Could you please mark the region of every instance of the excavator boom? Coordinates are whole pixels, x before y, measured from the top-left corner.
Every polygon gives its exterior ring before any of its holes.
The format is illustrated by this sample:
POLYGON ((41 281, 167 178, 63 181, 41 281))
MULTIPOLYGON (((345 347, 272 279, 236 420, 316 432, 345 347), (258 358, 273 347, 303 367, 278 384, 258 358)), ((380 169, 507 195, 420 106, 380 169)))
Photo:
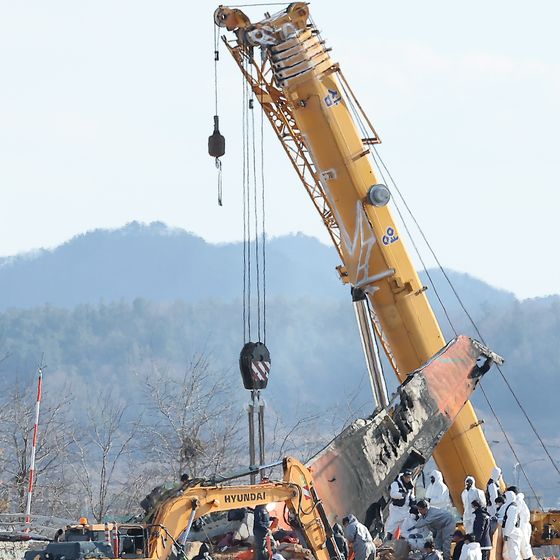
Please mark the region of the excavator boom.
POLYGON ((283 481, 248 485, 232 486, 208 484, 199 479, 189 485, 173 490, 173 495, 162 498, 144 523, 122 523, 89 524, 85 518, 79 524, 66 527, 61 542, 49 543, 44 551, 33 550, 26 553, 25 560, 45 560, 62 557, 71 560, 88 557, 106 560, 113 558, 135 558, 145 560, 187 560, 184 548, 194 521, 211 513, 265 505, 276 506, 284 504, 285 518, 303 539, 302 544, 315 560, 343 560, 334 541, 332 530, 316 492, 310 470, 296 459, 288 457, 283 460, 283 481), (327 542, 334 553, 334 559, 327 549, 327 542))
POLYGON ((314 483, 309 469, 295 459, 287 457, 283 462, 283 481, 241 486, 207 486, 199 485, 187 488, 176 497, 165 501, 157 508, 151 524, 155 529, 149 543, 149 558, 161 560, 169 558, 174 542, 185 543, 194 520, 213 512, 278 503, 284 503, 288 511, 288 517, 294 521, 305 538, 304 546, 308 548, 316 560, 329 560, 326 542, 332 538, 332 531, 320 501, 316 493, 314 483))

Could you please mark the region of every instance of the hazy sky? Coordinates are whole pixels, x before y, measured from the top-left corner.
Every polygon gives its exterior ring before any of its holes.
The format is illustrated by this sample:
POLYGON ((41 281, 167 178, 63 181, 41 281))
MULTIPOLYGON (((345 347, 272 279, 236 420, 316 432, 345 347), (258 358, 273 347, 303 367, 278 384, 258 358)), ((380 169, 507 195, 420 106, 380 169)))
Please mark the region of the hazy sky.
MULTIPOLYGON (((237 240, 242 236, 240 201, 241 80, 237 69, 224 50, 220 64, 222 133, 226 136, 227 152, 224 162, 224 208, 216 207, 216 172, 206 150, 213 116, 213 1, 25 1, 0 0, 0 256, 44 246, 52 247, 81 232, 98 227, 118 227, 132 220, 161 221, 190 230, 213 242, 237 240)), ((442 0, 388 2, 315 0, 310 6, 315 22, 383 139, 382 154, 444 265, 471 274, 525 298, 560 292, 560 265, 558 259, 558 136, 560 129, 560 38, 557 30, 560 8, 558 0, 453 2, 442 0)), ((269 134, 265 140, 269 235, 301 231, 329 241, 323 227, 276 140, 269 134)), ((245 10, 259 18, 268 7, 245 10)))

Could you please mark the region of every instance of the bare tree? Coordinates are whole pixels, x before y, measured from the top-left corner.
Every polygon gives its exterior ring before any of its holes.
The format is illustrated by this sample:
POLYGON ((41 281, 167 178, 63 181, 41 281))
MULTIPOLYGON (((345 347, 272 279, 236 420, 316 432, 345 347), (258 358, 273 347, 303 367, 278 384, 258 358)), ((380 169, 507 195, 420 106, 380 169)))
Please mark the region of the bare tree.
POLYGON ((184 471, 195 477, 212 475, 230 468, 237 463, 242 445, 239 435, 241 419, 243 412, 239 402, 232 398, 231 379, 211 367, 205 355, 196 355, 182 373, 156 367, 146 379, 147 401, 146 406, 150 413, 148 423, 143 427, 146 457, 159 471, 161 476, 177 480, 184 471))
MULTIPOLYGON (((24 512, 30 472, 30 461, 35 415, 36 391, 33 378, 23 381, 19 379, 3 388, 0 399, 0 473, 3 484, 2 492, 6 507, 14 511, 24 512)), ((65 460, 70 439, 68 431, 67 407, 68 400, 64 390, 58 392, 54 398, 50 392, 45 392, 41 410, 40 423, 37 442, 35 476, 37 485, 34 494, 34 512, 51 510, 49 501, 64 494, 66 485, 58 470, 65 460)))
POLYGON ((139 418, 125 419, 126 405, 115 402, 109 392, 99 394, 87 409, 87 418, 80 429, 73 432, 73 444, 74 460, 70 463, 74 474, 77 488, 89 513, 100 523, 109 513, 120 514, 116 509, 116 505, 121 501, 122 494, 127 492, 130 486, 129 482, 134 478, 134 473, 125 472, 124 466, 133 454, 135 441, 139 426, 139 418))

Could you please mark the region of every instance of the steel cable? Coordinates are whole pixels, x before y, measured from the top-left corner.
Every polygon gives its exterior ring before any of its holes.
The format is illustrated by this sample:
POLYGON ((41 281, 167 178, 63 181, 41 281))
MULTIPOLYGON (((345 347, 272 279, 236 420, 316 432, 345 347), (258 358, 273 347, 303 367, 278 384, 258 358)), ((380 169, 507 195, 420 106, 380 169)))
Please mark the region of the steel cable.
MULTIPOLYGON (((252 93, 250 102, 251 120, 252 149, 253 185, 253 208, 255 232, 255 264, 256 280, 257 302, 257 332, 258 340, 261 341, 261 308, 260 285, 260 264, 259 241, 259 224, 257 198, 257 165, 255 121, 254 112, 254 98, 252 93)), ((252 64, 251 71, 252 73, 252 64)))
MULTIPOLYGON (((472 326, 483 344, 487 345, 476 323, 466 308, 462 300, 438 258, 411 210, 408 206, 387 167, 375 148, 374 149, 389 177, 393 186, 398 193, 406 208, 439 268, 454 294, 457 300, 472 326)), ((503 372, 500 366, 496 364, 497 369, 501 377, 514 399, 533 432, 556 471, 560 476, 560 469, 554 460, 544 442, 509 382, 503 372)))
MULTIPOLYGON (((458 334, 443 302, 441 299, 426 265, 410 231, 409 230, 403 215, 395 199, 394 205, 412 244, 417 256, 421 263, 424 271, 440 305, 451 328, 456 336, 458 334)), ((352 100, 352 97, 347 90, 342 80, 340 83, 343 91, 348 101, 349 106, 364 138, 368 136, 368 132, 367 127, 360 115, 355 105, 352 100)), ((374 152, 370 151, 371 156, 380 175, 385 184, 387 184, 383 171, 376 158, 377 151, 374 148, 374 152)))
MULTIPOLYGON (((372 158, 383 180, 387 184, 383 169, 389 178, 392 185, 399 196, 435 260, 439 268, 482 343, 486 343, 474 320, 466 308, 449 277, 441 264, 428 240, 383 160, 375 146, 372 146, 372 158)), ((394 200, 396 209, 426 274, 439 303, 453 332, 457 337, 457 331, 437 290, 429 272, 398 205, 394 200)), ((500 375, 531 428, 556 471, 560 474, 560 470, 515 392, 508 381, 499 365, 495 364, 500 375)), ((507 443, 512 453, 518 462, 530 488, 539 504, 539 500, 504 428, 481 385, 481 390, 485 400, 502 432, 507 443)), ((348 101, 352 112, 364 137, 367 137, 367 129, 343 83, 340 84, 348 101)))

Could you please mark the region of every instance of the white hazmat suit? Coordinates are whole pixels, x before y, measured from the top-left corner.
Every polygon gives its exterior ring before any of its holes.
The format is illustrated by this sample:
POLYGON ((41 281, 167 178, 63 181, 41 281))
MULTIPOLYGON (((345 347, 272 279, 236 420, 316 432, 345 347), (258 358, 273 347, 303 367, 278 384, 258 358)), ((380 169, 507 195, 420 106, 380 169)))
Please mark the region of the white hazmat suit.
POLYGON ((499 467, 495 467, 492 471, 490 479, 487 484, 487 492, 489 499, 487 506, 488 513, 492 516, 496 514, 497 506, 496 508, 495 500, 499 494, 499 480, 501 476, 502 472, 499 467))
POLYGON ((414 487, 412 481, 406 483, 403 479, 403 472, 390 484, 390 494, 391 502, 389 506, 389 513, 385 525, 385 533, 394 539, 396 531, 401 529, 402 525, 409 516, 410 503, 414 498, 414 487))
POLYGON ((480 544, 477 542, 464 542, 459 559, 460 560, 482 560, 482 554, 480 544))
POLYGON ((525 501, 523 492, 516 495, 516 502, 519 518, 519 528, 521 533, 520 548, 520 553, 523 560, 529 559, 533 557, 533 553, 530 541, 532 531, 532 527, 530 523, 530 511, 525 501))
POLYGON ((484 507, 486 506, 486 500, 485 493, 480 489, 475 486, 475 479, 471 476, 467 476, 465 480, 466 487, 470 483, 470 488, 465 487, 461 495, 464 513, 463 514, 463 522, 465 533, 469 534, 473 532, 474 518, 474 513, 471 503, 476 500, 484 507))
POLYGON ((412 550, 419 550, 423 548, 425 542, 431 539, 432 533, 426 528, 416 528, 416 524, 420 516, 409 512, 409 517, 405 519, 401 527, 401 536, 405 538, 412 550))
POLYGON ((450 498, 448 486, 443 481, 443 474, 438 470, 433 470, 430 476, 435 480, 427 487, 425 497, 429 501, 431 506, 443 509, 448 509, 450 505, 450 498))
POLYGON ((504 538, 503 555, 503 560, 521 560, 521 553, 520 549, 521 541, 521 534, 518 507, 516 501, 516 494, 512 491, 505 492, 505 502, 502 507, 503 511, 502 525, 504 538))

